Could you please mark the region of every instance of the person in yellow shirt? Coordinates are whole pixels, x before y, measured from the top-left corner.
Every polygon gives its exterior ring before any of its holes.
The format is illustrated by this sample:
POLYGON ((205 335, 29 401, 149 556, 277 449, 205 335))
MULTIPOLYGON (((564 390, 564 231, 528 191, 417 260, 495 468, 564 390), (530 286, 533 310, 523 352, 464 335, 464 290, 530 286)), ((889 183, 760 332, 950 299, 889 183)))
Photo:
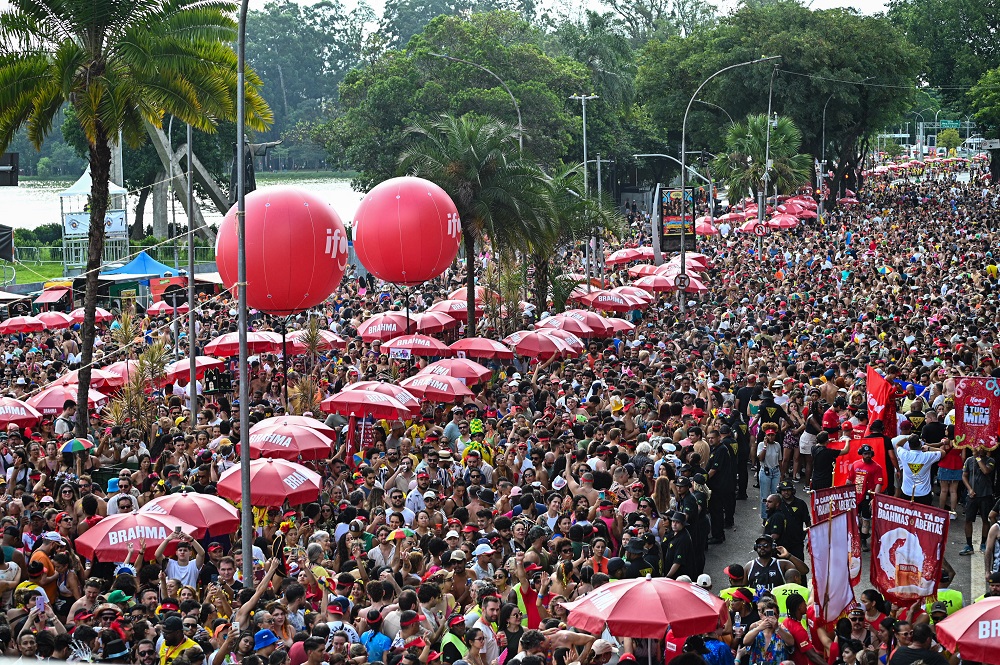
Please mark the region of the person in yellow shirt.
POLYGON ((184 635, 182 619, 178 616, 170 616, 164 621, 162 630, 163 642, 159 651, 160 665, 169 665, 188 648, 200 646, 197 643, 184 635))

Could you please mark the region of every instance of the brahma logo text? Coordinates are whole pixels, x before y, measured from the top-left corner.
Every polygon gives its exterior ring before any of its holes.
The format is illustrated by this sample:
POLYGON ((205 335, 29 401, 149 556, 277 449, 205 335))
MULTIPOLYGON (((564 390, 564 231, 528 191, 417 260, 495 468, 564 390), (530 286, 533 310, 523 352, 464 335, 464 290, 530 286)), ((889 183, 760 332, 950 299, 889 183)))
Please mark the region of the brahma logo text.
POLYGON ((397 331, 397 324, 393 323, 381 323, 369 327, 367 330, 368 334, 383 332, 393 332, 397 331))
POLYGON ((982 620, 978 622, 978 633, 979 639, 984 639, 1000 637, 1000 620, 982 620))
POLYGON ((250 440, 252 442, 270 443, 282 447, 289 448, 293 438, 289 436, 271 433, 262 435, 261 434, 251 435, 250 440))
POLYGON ((307 482, 307 478, 299 472, 295 472, 283 478, 283 482, 292 489, 297 489, 307 482))
POLYGON ((109 545, 115 545, 121 543, 143 539, 150 541, 155 540, 165 540, 167 536, 167 532, 165 528, 161 526, 137 526, 126 529, 109 531, 107 537, 109 545))

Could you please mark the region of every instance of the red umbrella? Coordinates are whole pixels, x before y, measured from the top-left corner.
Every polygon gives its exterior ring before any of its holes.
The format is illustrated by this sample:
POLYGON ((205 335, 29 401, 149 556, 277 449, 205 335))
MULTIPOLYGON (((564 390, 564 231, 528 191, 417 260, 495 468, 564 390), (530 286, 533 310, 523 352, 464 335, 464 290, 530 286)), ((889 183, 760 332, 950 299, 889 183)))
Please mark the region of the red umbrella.
POLYGON ((696 223, 695 230, 696 235, 716 235, 721 232, 709 222, 704 222, 702 223, 696 223))
POLYGON ((65 313, 56 311, 42 312, 36 317, 44 323, 46 327, 51 330, 62 329, 71 327, 74 323, 73 319, 65 313))
POLYGON ((594 331, 592 336, 597 337, 613 337, 615 330, 609 319, 597 313, 590 310, 578 309, 571 309, 563 312, 562 316, 576 319, 584 323, 594 331))
MULTIPOLYGON (((169 364, 165 367, 165 378, 169 381, 173 382, 181 378, 189 379, 190 363, 189 359, 185 358, 169 364)), ((225 361, 209 356, 196 356, 196 379, 202 379, 206 370, 211 369, 221 369, 225 367, 225 361)))
MULTIPOLYGON (((134 512, 107 516, 92 526, 74 542, 77 553, 89 559, 97 557, 103 562, 117 562, 124 561, 129 552, 128 546, 132 545, 137 551, 141 540, 145 540, 145 547, 142 553, 145 560, 151 560, 160 544, 179 526, 184 533, 197 538, 203 536, 196 527, 170 515, 160 515, 153 513, 134 512)), ((236 465, 235 470, 240 471, 236 465)))
MULTIPOLYGON (((499 298, 495 291, 483 286, 476 286, 474 289, 476 302, 481 303, 487 300, 498 300, 499 298)), ((449 300, 466 300, 467 296, 467 291, 466 287, 462 287, 451 292, 447 296, 449 300)))
POLYGON ((737 231, 741 233, 752 233, 759 223, 755 218, 748 220, 740 226, 738 227, 737 231))
POLYGON ((460 326, 460 322, 447 313, 434 311, 428 311, 415 315, 417 323, 417 332, 422 333, 432 334, 460 326))
POLYGON ((417 374, 429 374, 454 377, 462 380, 468 385, 473 385, 487 380, 492 373, 489 369, 478 363, 464 358, 450 358, 439 360, 430 364, 417 374))
MULTIPOLYGON (((114 388, 120 387, 126 382, 124 378, 118 374, 105 369, 93 368, 91 370, 90 386, 97 389, 114 388)), ((79 370, 75 370, 61 377, 60 380, 75 384, 79 383, 79 370)))
MULTIPOLYGON (((453 318, 462 321, 468 321, 467 302, 465 299, 450 299, 436 302, 428 308, 428 312, 441 312, 447 314, 453 318)), ((482 315, 484 311, 482 303, 477 300, 475 307, 475 315, 478 317, 482 315)))
MULTIPOLYGON (((105 322, 114 320, 115 316, 109 311, 99 307, 95 308, 95 322, 105 322)), ((84 320, 84 308, 77 308, 70 313, 69 315, 74 322, 82 324, 84 320)))
POLYGON ((554 315, 543 320, 536 325, 536 329, 553 329, 566 330, 576 335, 584 337, 589 337, 593 336, 594 330, 582 320, 563 315, 554 315))
POLYGON ((616 318, 609 318, 607 319, 612 326, 615 332, 623 331, 627 332, 635 329, 635 324, 632 323, 624 319, 616 318))
POLYGON ((728 619, 726 602, 697 585, 661 577, 621 580, 607 584, 578 600, 563 604, 570 611, 567 624, 598 635, 606 626, 612 635, 624 637, 661 639, 669 627, 678 638, 711 632, 728 619))
POLYGON ((551 329, 540 329, 540 333, 556 337, 570 347, 572 353, 567 355, 578 355, 582 353, 586 350, 586 344, 576 335, 566 330, 550 328, 551 329))
POLYGON ((801 219, 815 219, 819 216, 816 211, 811 209, 803 209, 796 215, 801 219))
POLYGON ((412 415, 411 409, 392 397, 372 391, 352 389, 343 391, 321 402, 320 409, 326 413, 336 413, 345 417, 354 414, 360 417, 371 416, 377 419, 405 419, 412 415))
POLYGON ((42 321, 35 317, 31 316, 18 316, 7 319, 0 324, 0 334, 4 335, 9 334, 31 332, 38 332, 43 330, 47 327, 42 321))
POLYGON ((174 313, 174 307, 173 307, 165 301, 158 301, 149 306, 146 310, 146 313, 153 316, 170 315, 174 313))
POLYGON ((128 360, 118 361, 104 367, 103 371, 115 374, 122 378, 123 383, 127 382, 138 372, 138 360, 130 359, 128 360))
POLYGON ((625 285, 611 289, 611 292, 621 294, 627 297, 631 297, 647 304, 650 304, 653 300, 652 296, 649 295, 648 291, 642 289, 634 286, 625 285))
POLYGON ((845 198, 838 199, 838 203, 845 206, 849 206, 861 204, 859 203, 861 202, 854 198, 850 197, 843 197, 845 198))
MULTIPOLYGON (((254 507, 281 507, 286 501, 293 506, 307 503, 317 500, 322 486, 322 479, 320 475, 297 463, 279 459, 264 458, 251 461, 249 471, 251 483, 251 495, 249 499, 254 507)), ((243 499, 241 480, 241 467, 237 465, 226 470, 220 477, 217 487, 219 496, 238 502, 243 499)))
POLYGON ((229 503, 213 495, 196 493, 181 492, 162 496, 152 499, 139 510, 139 514, 149 513, 154 515, 167 516, 180 520, 190 525, 203 534, 209 532, 215 535, 231 533, 240 528, 240 515, 236 508, 229 503))
POLYGON ((307 460, 318 460, 331 458, 333 452, 330 439, 321 432, 305 426, 281 423, 271 423, 262 427, 256 424, 251 430, 249 440, 251 458, 267 457, 295 461, 300 459, 307 460))
MULTIPOLYGON (((348 343, 341 337, 327 330, 318 330, 321 341, 318 348, 322 350, 335 349, 345 349, 348 343)), ((304 330, 298 330, 286 335, 286 341, 290 341, 295 343, 299 347, 305 348, 302 339, 308 332, 304 330)))
POLYGON ((13 424, 17 425, 21 428, 34 425, 42 418, 42 414, 30 405, 16 399, 8 397, 2 397, 0 400, 0 429, 5 432, 8 425, 13 424))
POLYGON ((936 639, 946 650, 961 656, 963 662, 1000 663, 1000 637, 995 627, 1000 624, 1000 597, 991 597, 979 600, 973 604, 958 610, 935 625, 936 639))
POLYGON ((518 355, 546 359, 556 355, 561 355, 572 351, 568 345, 558 338, 545 334, 541 331, 518 331, 506 337, 503 341, 514 349, 518 355))
POLYGON ((767 226, 774 229, 788 229, 795 228, 799 223, 798 218, 793 215, 778 215, 766 221, 767 226))
MULTIPOLYGON (((51 384, 40 392, 26 400, 27 404, 43 414, 58 414, 62 412, 64 403, 68 400, 77 400, 78 394, 78 384, 60 380, 56 383, 51 384)), ((87 410, 102 406, 108 399, 105 395, 95 390, 89 389, 87 410)))
POLYGON ((648 275, 632 282, 636 287, 641 288, 653 293, 662 292, 667 292, 675 290, 674 279, 661 275, 648 275))
POLYGON ((383 353, 387 350, 402 349, 408 350, 413 356, 449 356, 453 354, 452 350, 442 342, 432 337, 418 334, 397 337, 383 343, 382 346, 383 353))
POLYGON ((458 353, 462 353, 469 357, 490 359, 509 360, 514 357, 514 352, 509 348, 503 344, 495 340, 482 337, 472 337, 459 340, 451 344, 449 348, 458 353))
POLYGON ((385 341, 401 335, 414 332, 416 328, 416 321, 411 317, 407 323, 407 318, 403 313, 395 312, 388 312, 373 316, 361 324, 358 329, 358 334, 366 342, 385 341))
POLYGON ((745 220, 745 216, 743 214, 735 212, 730 212, 716 218, 716 222, 741 222, 745 220))
POLYGON ((640 254, 640 258, 645 260, 649 260, 654 258, 654 251, 652 247, 642 246, 637 248, 640 254))
POLYGON ((590 306, 598 310, 617 312, 626 312, 637 308, 639 303, 632 299, 628 298, 622 294, 604 290, 596 290, 583 296, 580 300, 590 306))
POLYGON ((257 427, 261 427, 270 426, 278 424, 289 425, 295 425, 309 428, 322 433, 330 439, 336 439, 336 430, 326 424, 322 421, 308 416, 286 415, 263 419, 257 422, 250 430, 252 434, 257 427))
POLYGON ((709 215, 704 215, 695 219, 696 225, 701 224, 713 224, 716 220, 709 215))
MULTIPOLYGON (((222 335, 214 339, 205 346, 204 351, 207 355, 222 357, 231 357, 239 355, 239 332, 230 332, 222 335)), ((251 354, 260 353, 275 353, 281 350, 280 335, 257 331, 247 332, 247 342, 248 350, 251 354)), ((293 346, 294 342, 288 345, 293 346)))
POLYGON ((656 271, 659 266, 651 264, 639 264, 629 268, 628 272, 631 277, 638 277, 652 274, 656 274, 656 271))
POLYGON ((455 402, 460 397, 471 397, 473 394, 462 380, 455 377, 421 373, 400 382, 400 386, 424 400, 434 402, 455 402))
POLYGON ((611 253, 606 257, 605 262, 608 265, 616 265, 628 263, 643 258, 643 253, 637 248, 624 248, 611 253))
POLYGON ((396 400, 412 412, 417 413, 420 408, 420 399, 406 389, 394 384, 378 381, 360 381, 348 385, 344 387, 344 391, 368 391, 386 395, 396 400))

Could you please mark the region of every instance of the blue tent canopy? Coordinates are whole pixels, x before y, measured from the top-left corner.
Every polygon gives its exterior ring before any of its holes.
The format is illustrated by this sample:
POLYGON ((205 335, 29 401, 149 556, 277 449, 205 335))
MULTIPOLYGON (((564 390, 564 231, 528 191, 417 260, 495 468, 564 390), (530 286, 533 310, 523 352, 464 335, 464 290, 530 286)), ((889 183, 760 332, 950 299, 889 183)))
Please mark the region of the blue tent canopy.
POLYGON ((151 258, 145 251, 141 251, 134 259, 124 266, 102 272, 101 275, 131 275, 154 276, 161 276, 168 272, 172 274, 176 274, 176 270, 151 258))

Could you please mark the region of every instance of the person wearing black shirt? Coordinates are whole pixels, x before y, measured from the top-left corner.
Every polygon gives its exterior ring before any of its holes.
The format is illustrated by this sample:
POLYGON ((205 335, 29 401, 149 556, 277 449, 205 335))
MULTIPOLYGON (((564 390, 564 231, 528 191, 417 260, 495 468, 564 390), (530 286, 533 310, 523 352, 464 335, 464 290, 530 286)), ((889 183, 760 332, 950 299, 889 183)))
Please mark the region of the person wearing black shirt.
POLYGON ((681 575, 687 575, 693 579, 697 574, 694 564, 694 545, 690 534, 687 529, 687 517, 685 513, 676 510, 671 516, 670 521, 671 534, 669 540, 664 543, 665 557, 665 576, 671 579, 675 579, 681 575))
POLYGON ((745 500, 749 498, 747 492, 749 480, 749 467, 751 452, 749 426, 746 419, 737 411, 733 411, 725 418, 722 433, 735 451, 737 480, 736 485, 736 500, 745 500), (729 428, 729 433, 725 432, 725 428, 729 428))
POLYGON ((775 543, 787 548, 787 538, 788 526, 787 519, 784 513, 781 509, 782 500, 778 494, 770 494, 765 501, 766 511, 763 532, 766 535, 771 536, 775 543))
POLYGON ((786 521, 785 542, 778 542, 785 547, 790 553, 800 559, 804 559, 804 542, 806 534, 806 528, 812 524, 807 504, 801 499, 795 496, 795 485, 787 480, 778 485, 781 498, 781 512, 785 515, 786 521))
POLYGON ((746 386, 738 389, 735 395, 736 405, 736 410, 744 416, 748 416, 748 410, 751 401, 761 394, 762 387, 757 384, 757 379, 756 375, 748 375, 746 379, 746 386))
POLYGON ((730 506, 735 506, 735 486, 732 481, 732 473, 735 462, 732 457, 731 450, 723 441, 718 430, 713 429, 708 432, 707 441, 711 449, 708 463, 707 484, 712 492, 708 505, 711 522, 711 537, 708 544, 720 544, 725 541, 724 526, 733 524, 733 513, 730 506))
POLYGON ((912 665, 918 661, 928 665, 947 665, 948 661, 937 652, 930 649, 934 633, 928 624, 914 624, 912 628, 911 644, 897 648, 888 661, 888 665, 912 665))
MULTIPOLYGON (((785 433, 791 424, 789 417, 783 408, 774 401, 774 397, 770 390, 764 390, 761 394, 761 402, 759 406, 758 413, 762 422, 769 422, 777 424, 779 428, 778 435, 778 440, 781 441, 785 433)), ((765 434, 762 427, 757 438, 758 442, 763 441, 765 434)))
POLYGON ((627 562, 624 571, 622 572, 621 579, 637 579, 645 577, 647 574, 651 576, 656 574, 656 569, 645 557, 646 549, 644 540, 639 537, 633 537, 629 542, 627 546, 626 553, 627 562))
POLYGON ((836 459, 849 451, 849 446, 845 444, 842 449, 828 447, 830 434, 825 430, 817 435, 813 456, 813 471, 811 489, 815 490, 833 487, 833 476, 836 459))

